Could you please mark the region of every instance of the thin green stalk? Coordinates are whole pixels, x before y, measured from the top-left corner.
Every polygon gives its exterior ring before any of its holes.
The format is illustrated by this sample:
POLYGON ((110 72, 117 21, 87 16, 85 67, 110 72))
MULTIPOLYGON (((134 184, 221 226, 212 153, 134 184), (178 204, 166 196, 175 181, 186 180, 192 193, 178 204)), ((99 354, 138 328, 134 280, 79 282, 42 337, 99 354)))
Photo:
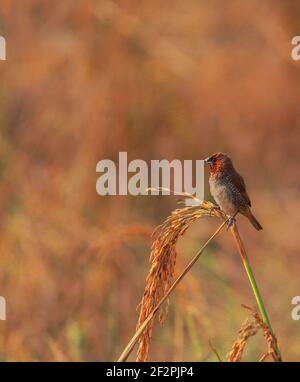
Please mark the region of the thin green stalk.
POLYGON ((256 301, 263 320, 273 332, 272 327, 264 305, 263 300, 258 287, 253 273, 249 262, 248 258, 244 259, 243 260, 243 264, 245 268, 252 289, 255 296, 256 301))
MULTIPOLYGON (((242 241, 237 228, 235 222, 231 227, 231 231, 237 246, 239 252, 250 283, 253 292, 258 306, 259 311, 263 321, 268 327, 270 331, 274 338, 276 338, 273 331, 266 309, 255 278, 248 258, 242 241)), ((282 361, 281 354, 276 342, 276 350, 278 357, 278 361, 282 361)))

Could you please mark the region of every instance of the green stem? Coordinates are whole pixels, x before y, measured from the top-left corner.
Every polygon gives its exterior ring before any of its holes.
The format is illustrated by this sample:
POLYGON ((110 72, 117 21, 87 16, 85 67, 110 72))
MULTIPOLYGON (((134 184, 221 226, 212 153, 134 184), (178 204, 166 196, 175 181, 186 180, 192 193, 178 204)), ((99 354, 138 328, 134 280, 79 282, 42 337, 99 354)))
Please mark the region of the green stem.
POLYGON ((242 259, 243 264, 245 268, 250 284, 256 300, 259 310, 263 320, 268 326, 273 333, 273 331, 271 325, 266 309, 264 305, 263 300, 258 287, 253 273, 250 265, 248 257, 242 259))
MULTIPOLYGON (((236 224, 231 225, 231 231, 235 240, 238 249, 245 269, 251 286, 252 290, 253 291, 258 308, 263 321, 268 327, 270 331, 274 338, 276 338, 273 331, 266 309, 255 278, 248 258, 242 241, 237 228, 236 224)), ((276 342, 276 351, 278 356, 278 360, 282 362, 281 354, 278 346, 276 342)))

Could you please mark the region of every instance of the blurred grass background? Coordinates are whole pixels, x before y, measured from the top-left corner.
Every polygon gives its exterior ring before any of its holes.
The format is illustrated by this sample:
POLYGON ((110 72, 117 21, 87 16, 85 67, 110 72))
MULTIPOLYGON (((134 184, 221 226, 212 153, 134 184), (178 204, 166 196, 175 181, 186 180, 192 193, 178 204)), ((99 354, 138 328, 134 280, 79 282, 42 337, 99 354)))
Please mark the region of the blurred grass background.
MULTIPOLYGON (((133 333, 137 318, 136 307, 142 295, 148 268, 152 229, 164 219, 176 205, 172 197, 99 197, 96 193, 96 163, 103 158, 116 159, 119 151, 128 151, 129 159, 202 159, 216 151, 227 152, 246 179, 255 214, 265 230, 258 234, 242 217, 238 219, 248 252, 285 360, 300 360, 300 323, 291 319, 291 298, 300 293, 299 274, 300 270, 299 247, 300 202, 299 197, 300 63, 291 60, 291 37, 300 34, 300 1, 198 1, 131 1, 85 0, 72 1, 2 0, 0 8, 0 32, 7 40, 7 61, 0 62, 0 225, 0 293, 7 300, 7 321, 0 322, 0 360, 115 360, 133 333)), ((240 304, 255 304, 239 258, 230 235, 223 232, 202 258, 171 299, 170 315, 164 327, 155 329, 150 360, 167 360, 216 361, 209 340, 223 357, 228 352, 247 314, 240 304)), ((180 243, 177 270, 182 268, 218 224, 215 220, 207 219, 196 223, 180 243)), ((257 360, 266 347, 259 336, 251 340, 244 359, 257 360)))

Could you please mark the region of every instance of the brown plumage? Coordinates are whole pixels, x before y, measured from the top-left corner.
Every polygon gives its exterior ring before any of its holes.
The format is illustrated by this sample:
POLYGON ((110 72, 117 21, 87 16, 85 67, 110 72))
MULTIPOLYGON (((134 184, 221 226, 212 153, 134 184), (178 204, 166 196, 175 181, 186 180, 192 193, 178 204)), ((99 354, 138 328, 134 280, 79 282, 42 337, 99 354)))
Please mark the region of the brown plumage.
POLYGON ((234 168, 231 159, 226 154, 220 153, 216 153, 204 161, 210 166, 210 176, 209 181, 211 194, 222 210, 229 216, 234 217, 238 212, 247 217, 250 222, 257 230, 261 230, 262 227, 250 210, 251 202, 246 190, 245 183, 243 179, 234 168))

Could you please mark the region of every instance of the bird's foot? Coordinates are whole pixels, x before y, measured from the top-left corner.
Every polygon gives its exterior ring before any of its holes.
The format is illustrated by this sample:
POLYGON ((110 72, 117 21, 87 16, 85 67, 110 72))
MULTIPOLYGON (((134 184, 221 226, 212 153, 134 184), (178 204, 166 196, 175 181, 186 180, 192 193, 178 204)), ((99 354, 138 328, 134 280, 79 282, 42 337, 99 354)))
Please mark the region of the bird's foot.
POLYGON ((227 232, 236 222, 236 220, 234 216, 233 217, 229 217, 227 224, 227 232))

